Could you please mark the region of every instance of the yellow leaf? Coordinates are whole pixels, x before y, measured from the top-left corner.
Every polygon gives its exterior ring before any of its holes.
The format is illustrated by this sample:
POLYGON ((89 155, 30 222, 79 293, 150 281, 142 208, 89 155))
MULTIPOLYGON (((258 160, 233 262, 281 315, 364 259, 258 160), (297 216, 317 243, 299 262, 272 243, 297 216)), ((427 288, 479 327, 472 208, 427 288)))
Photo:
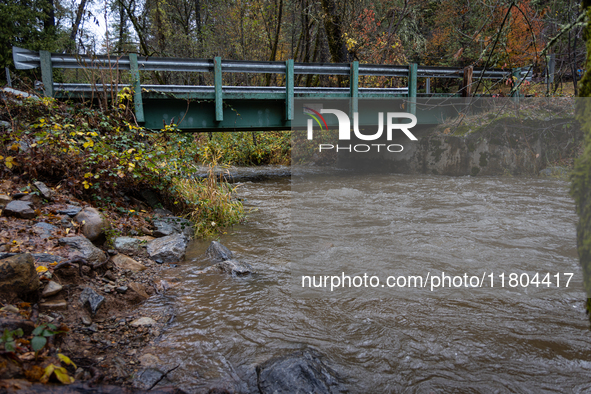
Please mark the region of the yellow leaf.
POLYGON ((42 273, 48 271, 48 268, 44 266, 39 266, 36 268, 36 272, 38 273, 42 273))
POLYGON ((16 163, 14 161, 14 157, 10 156, 9 156, 5 158, 5 164, 7 168, 11 169, 16 163))
POLYGON ((70 230, 70 228, 66 228, 66 234, 69 234, 70 230))
POLYGON ((47 366, 44 371, 45 371, 44 375, 40 378, 40 381, 44 383, 47 383, 51 375, 54 371, 56 367, 52 364, 51 364, 47 366))
POLYGON ((58 353, 58 358, 67 365, 73 365, 75 369, 76 368, 77 368, 76 364, 72 361, 71 362, 70 358, 60 353, 58 353))
POLYGON ((59 381, 63 383, 64 384, 70 384, 74 382, 74 378, 70 377, 67 372, 67 371, 64 367, 54 368, 53 372, 59 381))
POLYGON ((18 151, 20 147, 18 143, 13 143, 15 144, 11 145, 10 150, 14 151, 18 151))
POLYGON ((54 262, 47 264, 51 266, 56 266, 58 264, 55 260, 54 262))

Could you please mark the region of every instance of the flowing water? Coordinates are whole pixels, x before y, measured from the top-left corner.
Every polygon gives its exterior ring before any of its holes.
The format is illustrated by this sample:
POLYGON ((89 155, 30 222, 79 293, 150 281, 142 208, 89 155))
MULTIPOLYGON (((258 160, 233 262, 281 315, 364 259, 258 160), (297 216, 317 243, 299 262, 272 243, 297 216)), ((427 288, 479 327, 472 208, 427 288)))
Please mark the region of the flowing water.
MULTIPOLYGON (((354 393, 406 392, 411 393, 452 392, 462 393, 503 392, 535 393, 546 392, 591 392, 591 336, 583 302, 585 295, 581 288, 581 272, 577 259, 574 203, 568 194, 568 183, 559 180, 515 177, 465 177, 376 175, 364 177, 366 208, 370 212, 375 196, 384 195, 393 203, 382 213, 387 220, 381 226, 396 240, 398 261, 408 261, 417 274, 432 269, 437 261, 449 269, 459 259, 498 269, 511 260, 542 272, 574 272, 570 288, 551 288, 530 295, 527 290, 450 293, 443 298, 411 292, 402 297, 338 297, 302 298, 291 295, 290 251, 292 216, 290 178, 278 177, 256 182, 246 182, 239 188, 246 207, 254 209, 247 224, 235 227, 220 239, 239 259, 250 263, 258 273, 244 279, 214 272, 200 273, 210 262, 203 256, 208 244, 195 241, 188 250, 187 261, 165 272, 165 278, 179 277, 180 283, 164 296, 150 298, 145 308, 175 308, 176 316, 157 344, 159 358, 169 365, 182 365, 169 375, 172 381, 189 392, 206 392, 209 387, 223 387, 234 392, 257 393, 255 366, 266 360, 310 345, 321 352, 343 381, 342 389, 354 393)), ((350 189, 347 179, 327 180, 331 190, 341 191, 350 189)), ((333 249, 339 249, 338 233, 334 235, 333 249)))

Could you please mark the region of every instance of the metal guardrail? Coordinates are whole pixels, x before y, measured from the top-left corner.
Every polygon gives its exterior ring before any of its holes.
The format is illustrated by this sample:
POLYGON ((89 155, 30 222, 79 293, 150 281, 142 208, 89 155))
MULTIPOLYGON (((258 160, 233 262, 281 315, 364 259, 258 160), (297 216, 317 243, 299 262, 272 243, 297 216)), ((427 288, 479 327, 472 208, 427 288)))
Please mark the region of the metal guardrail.
MULTIPOLYGON (((13 47, 13 57, 16 68, 21 70, 40 68, 46 96, 54 96, 56 91, 69 94, 118 89, 128 86, 133 87, 136 118, 141 123, 144 119, 142 93, 147 97, 156 97, 163 94, 172 94, 178 97, 210 99, 215 100, 216 121, 223 121, 223 99, 241 98, 246 99, 278 99, 285 100, 286 120, 293 120, 293 97, 349 97, 354 99, 353 104, 356 109, 356 97, 417 97, 417 78, 426 78, 429 83, 431 78, 463 78, 465 69, 440 67, 420 66, 412 63, 407 66, 391 65, 360 64, 356 61, 350 64, 316 63, 296 63, 291 59, 284 62, 244 61, 213 59, 193 59, 142 57, 134 54, 123 56, 98 56, 59 54, 43 51, 39 52, 13 47), (73 69, 88 68, 104 70, 130 70, 132 78, 132 85, 100 85, 61 83, 53 83, 53 68, 73 69), (214 73, 214 86, 150 85, 141 85, 139 71, 174 71, 214 73), (222 86, 222 73, 272 73, 285 75, 285 87, 230 86, 222 86), (350 86, 346 88, 302 87, 293 86, 295 74, 340 75, 349 77, 350 86), (358 88, 359 75, 366 76, 400 77, 408 79, 408 88, 358 88)), ((529 71, 473 68, 472 73, 473 78, 501 80, 517 74, 522 76, 529 71)))

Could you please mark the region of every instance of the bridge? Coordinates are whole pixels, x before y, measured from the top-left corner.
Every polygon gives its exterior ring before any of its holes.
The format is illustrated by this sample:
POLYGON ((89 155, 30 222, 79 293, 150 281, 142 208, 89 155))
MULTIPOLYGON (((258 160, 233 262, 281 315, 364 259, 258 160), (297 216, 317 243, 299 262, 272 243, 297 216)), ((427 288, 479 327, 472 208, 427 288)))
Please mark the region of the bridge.
POLYGON ((150 129, 159 129, 173 121, 182 131, 244 131, 291 130, 294 117, 294 100, 305 99, 311 102, 329 99, 350 100, 352 111, 356 111, 358 99, 376 99, 375 104, 387 99, 398 99, 405 111, 417 114, 420 124, 436 124, 446 117, 457 116, 458 108, 451 106, 435 109, 417 109, 417 102, 434 97, 460 97, 461 94, 435 94, 430 92, 430 83, 432 78, 461 78, 463 82, 463 93, 468 96, 474 79, 500 81, 514 77, 519 78, 528 77, 531 69, 523 70, 519 69, 507 70, 500 69, 428 67, 411 64, 406 66, 392 65, 360 64, 357 60, 349 64, 319 63, 297 63, 292 60, 270 62, 222 60, 219 56, 212 59, 189 59, 142 57, 131 53, 125 56, 97 56, 61 54, 12 47, 15 67, 21 70, 40 68, 44 94, 50 97, 79 99, 96 97, 97 92, 118 91, 129 86, 133 92, 135 117, 138 123, 150 129), (94 83, 58 83, 53 80, 53 69, 89 69, 116 72, 123 70, 130 73, 130 84, 94 83), (198 86, 141 84, 142 72, 170 71, 213 74, 213 86, 198 86), (279 74, 284 76, 284 86, 227 86, 222 83, 224 73, 279 74), (295 78, 298 74, 339 76, 344 80, 348 80, 348 87, 305 87, 295 86, 295 78), (407 82, 405 88, 369 88, 359 87, 359 76, 390 77, 404 78, 407 82), (424 92, 418 93, 418 79, 424 80, 424 92))

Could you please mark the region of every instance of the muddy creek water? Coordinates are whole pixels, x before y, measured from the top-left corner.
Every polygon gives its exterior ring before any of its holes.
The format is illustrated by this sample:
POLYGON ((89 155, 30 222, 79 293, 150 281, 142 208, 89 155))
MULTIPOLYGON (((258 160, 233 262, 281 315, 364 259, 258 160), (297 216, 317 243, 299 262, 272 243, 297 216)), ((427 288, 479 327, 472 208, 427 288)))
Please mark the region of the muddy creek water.
MULTIPOLYGON (((190 245, 185 263, 164 272, 164 279, 179 278, 181 282, 164 295, 150 298, 144 307, 152 309, 174 308, 176 316, 156 345, 158 356, 166 365, 181 366, 169 375, 171 381, 190 392, 205 392, 212 387, 221 387, 233 392, 258 393, 255 366, 269 359, 310 345, 324 354, 343 381, 343 388, 351 393, 510 392, 528 393, 551 392, 589 392, 591 388, 591 337, 583 302, 585 295, 581 288, 581 271, 577 259, 574 203, 568 194, 568 183, 561 180, 513 177, 466 177, 375 175, 365 179, 395 201, 384 215, 396 218, 398 256, 420 256, 411 262, 417 272, 432 266, 433 260, 450 267, 463 253, 494 268, 512 259, 532 265, 542 272, 573 272, 574 276, 570 288, 551 289, 532 295, 526 291, 469 293, 439 297, 421 295, 378 299, 350 297, 305 299, 291 296, 290 229, 291 215, 291 178, 278 177, 256 182, 245 182, 238 190, 247 208, 255 208, 246 224, 235 227, 220 239, 239 259, 250 263, 258 273, 246 278, 234 278, 226 274, 199 271, 211 264, 203 254, 209 244, 197 241, 190 245)), ((335 181, 334 190, 347 189, 346 181, 335 181)))

